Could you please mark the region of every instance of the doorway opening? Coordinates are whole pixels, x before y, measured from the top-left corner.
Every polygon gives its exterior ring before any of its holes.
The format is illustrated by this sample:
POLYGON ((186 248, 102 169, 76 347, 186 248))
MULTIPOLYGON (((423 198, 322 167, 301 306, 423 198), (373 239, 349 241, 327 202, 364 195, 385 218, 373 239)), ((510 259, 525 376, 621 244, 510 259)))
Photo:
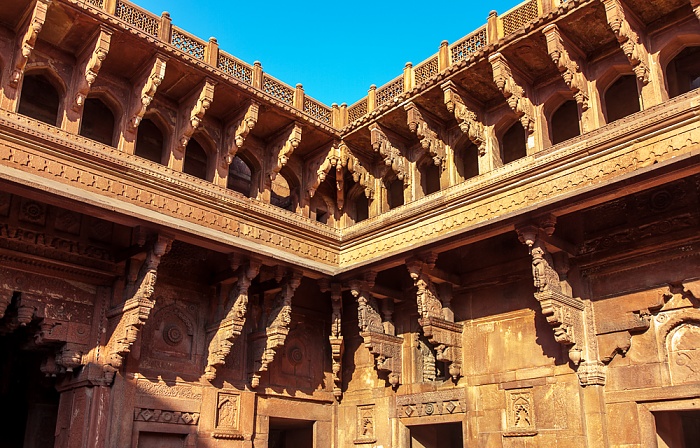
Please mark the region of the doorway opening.
POLYGON ((656 426, 658 448, 692 448, 698 446, 698 441, 700 441, 700 411, 664 411, 653 413, 656 426))
POLYGON ((439 424, 410 426, 411 448, 442 448, 446 447, 455 448, 463 448, 462 422, 453 422, 439 424))
POLYGON ((269 431, 268 448, 313 448, 314 444, 314 436, 313 431, 314 421, 279 418, 271 417, 269 421, 269 431))

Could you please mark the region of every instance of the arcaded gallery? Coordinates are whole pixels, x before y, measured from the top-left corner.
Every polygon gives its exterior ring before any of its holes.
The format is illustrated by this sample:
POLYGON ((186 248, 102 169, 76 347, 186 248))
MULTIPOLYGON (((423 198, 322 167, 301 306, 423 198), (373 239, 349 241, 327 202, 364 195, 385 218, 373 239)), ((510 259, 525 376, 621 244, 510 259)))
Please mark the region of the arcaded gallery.
POLYGON ((177 26, 177 17, 152 13, 127 0, 1 0, 0 13, 0 448, 556 448, 693 448, 700 444, 700 0, 530 0, 483 19, 484 25, 454 42, 443 42, 429 60, 396 68, 397 77, 354 104, 327 105, 267 73, 259 62, 248 63, 177 26))

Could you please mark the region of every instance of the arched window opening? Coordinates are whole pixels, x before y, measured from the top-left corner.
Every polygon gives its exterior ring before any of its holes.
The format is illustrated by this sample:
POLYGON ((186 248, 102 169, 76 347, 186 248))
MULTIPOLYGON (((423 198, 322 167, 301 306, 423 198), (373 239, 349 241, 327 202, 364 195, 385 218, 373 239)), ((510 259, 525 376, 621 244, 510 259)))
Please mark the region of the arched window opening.
POLYGON ((389 181, 386 187, 387 189, 387 197, 389 209, 393 209, 402 205, 404 205, 404 187, 403 182, 399 179, 394 179, 389 181))
POLYGON ((440 191, 440 181, 441 169, 437 166, 431 160, 425 163, 420 169, 421 179, 421 185, 425 196, 439 191, 440 191))
POLYGON ((79 135, 83 136, 107 145, 113 145, 114 129, 114 115, 110 109, 100 100, 96 98, 88 98, 85 100, 79 135))
POLYGON ((194 176, 201 179, 206 180, 207 175, 208 157, 206 152, 202 146, 194 139, 191 138, 186 148, 184 161, 183 172, 194 176))
POLYGON ((294 212, 295 210, 295 206, 293 198, 293 193, 289 183, 285 177, 280 174, 278 174, 272 182, 271 185, 271 190, 270 203, 275 206, 294 212))
POLYGON ((136 155, 146 159, 157 163, 161 163, 165 140, 163 134, 153 121, 149 119, 143 119, 138 128, 137 141, 136 140, 135 153, 136 155))
POLYGON ((35 119, 53 126, 57 126, 60 100, 60 96, 58 91, 45 76, 28 74, 24 77, 19 104, 19 113, 35 119))
POLYGON ((227 182, 227 188, 238 192, 246 196, 251 196, 252 178, 252 169, 239 157, 237 155, 229 166, 227 182))
POLYGON ((695 89, 700 88, 700 46, 688 47, 681 51, 667 66, 666 74, 670 98, 675 97, 695 89))
POLYGON ((525 131, 520 122, 518 121, 513 124, 505 133, 502 138, 501 145, 501 155, 503 163, 506 164, 527 156, 526 139, 525 131))
POLYGON ((617 79, 607 90, 605 94, 605 102, 608 124, 640 111, 639 94, 637 86, 637 78, 633 75, 625 75, 617 79))
POLYGON ((555 145, 580 135, 580 129, 578 109, 578 104, 574 100, 570 100, 563 103, 552 115, 550 124, 552 144, 555 145))
POLYGON ((456 145, 455 150, 455 166, 458 174, 463 181, 479 175, 479 159, 478 148, 471 141, 467 140, 466 142, 456 145))

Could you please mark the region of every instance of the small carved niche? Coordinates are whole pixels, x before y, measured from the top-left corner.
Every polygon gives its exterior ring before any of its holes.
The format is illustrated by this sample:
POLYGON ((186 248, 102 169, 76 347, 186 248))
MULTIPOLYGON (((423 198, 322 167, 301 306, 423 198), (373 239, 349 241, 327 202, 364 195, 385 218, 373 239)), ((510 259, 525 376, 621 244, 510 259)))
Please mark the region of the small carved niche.
POLYGON ((524 389, 515 389, 506 391, 506 414, 507 428, 502 437, 512 437, 533 436, 537 434, 535 419, 532 388, 526 388, 524 389))
POLYGON ((694 322, 690 323, 688 322, 680 325, 673 329, 669 334, 667 338, 667 344, 668 356, 672 385, 680 384, 695 383, 700 380, 700 327, 694 322))
POLYGON ((376 442, 375 431, 375 409, 374 405, 361 405, 356 408, 357 421, 356 438, 354 441, 355 444, 370 444, 376 442))
POLYGON ((240 412, 240 394, 231 392, 226 392, 220 391, 217 396, 217 404, 215 420, 215 430, 213 434, 213 438, 232 439, 243 439, 242 434, 240 432, 239 420, 240 412))

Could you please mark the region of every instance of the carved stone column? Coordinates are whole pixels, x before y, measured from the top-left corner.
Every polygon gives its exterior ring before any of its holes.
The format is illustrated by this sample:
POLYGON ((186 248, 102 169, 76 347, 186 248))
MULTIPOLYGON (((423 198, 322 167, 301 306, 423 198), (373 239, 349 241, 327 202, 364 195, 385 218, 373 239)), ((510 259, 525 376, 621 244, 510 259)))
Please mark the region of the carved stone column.
POLYGON ((696 16, 698 17, 698 20, 700 20, 700 0, 690 0, 691 4, 696 16))
POLYGON ((340 401, 342 394, 342 358, 344 349, 344 345, 342 331, 342 289, 340 283, 334 283, 330 285, 332 305, 331 328, 329 339, 331 347, 333 382, 333 394, 337 401, 340 401))
POLYGON ((229 355, 231 348, 241 334, 246 321, 248 301, 248 291, 252 281, 258 274, 262 261, 253 259, 237 269, 237 281, 230 292, 228 300, 225 305, 226 313, 218 323, 207 329, 209 333, 213 332, 209 345, 207 363, 204 376, 210 382, 216 378, 216 369, 225 364, 225 359, 229 355))

